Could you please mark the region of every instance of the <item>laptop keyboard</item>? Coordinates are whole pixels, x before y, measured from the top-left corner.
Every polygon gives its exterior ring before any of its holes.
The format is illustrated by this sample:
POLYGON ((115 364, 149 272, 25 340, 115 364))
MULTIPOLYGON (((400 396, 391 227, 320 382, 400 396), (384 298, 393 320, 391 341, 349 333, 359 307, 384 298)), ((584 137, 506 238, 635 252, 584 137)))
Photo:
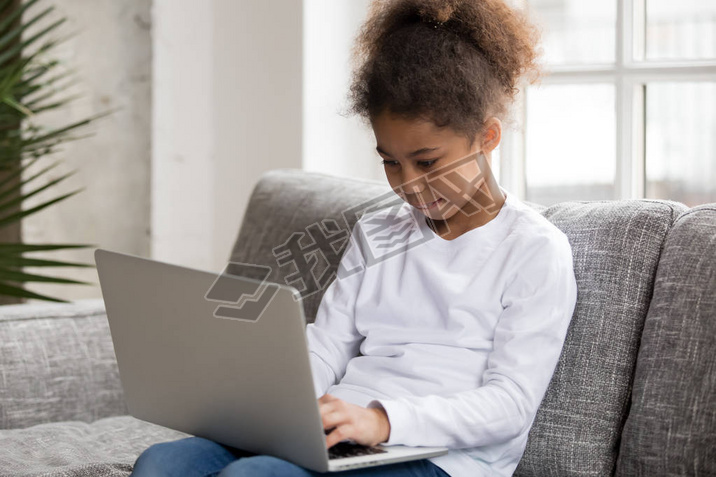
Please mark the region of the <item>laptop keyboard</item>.
POLYGON ((339 442, 328 449, 329 459, 333 459, 375 454, 385 453, 386 451, 377 447, 365 446, 364 445, 347 442, 339 442))

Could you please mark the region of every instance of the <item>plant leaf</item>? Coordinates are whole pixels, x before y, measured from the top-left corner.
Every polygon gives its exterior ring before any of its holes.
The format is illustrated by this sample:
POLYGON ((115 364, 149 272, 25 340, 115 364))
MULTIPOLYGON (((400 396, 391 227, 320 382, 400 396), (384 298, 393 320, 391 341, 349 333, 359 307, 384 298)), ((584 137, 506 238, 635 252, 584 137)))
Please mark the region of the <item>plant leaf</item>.
MULTIPOLYGON (((32 110, 25 108, 30 114, 39 114, 42 112, 49 110, 56 109, 63 106, 84 96, 83 94, 74 94, 76 95, 66 97, 53 103, 35 106, 37 102, 32 102, 32 110)), ((30 105, 28 103, 28 108, 30 105)))
POLYGON ((101 113, 97 115, 71 124, 62 128, 52 130, 46 134, 35 137, 23 142, 23 144, 31 145, 39 143, 66 133, 81 126, 87 125, 92 121, 107 115, 109 113, 101 113))
POLYGON ((29 116, 33 115, 33 111, 32 111, 23 105, 17 102, 16 100, 9 96, 3 98, 2 102, 6 104, 20 112, 25 116, 29 116))
POLYGON ((0 22, 0 31, 4 31, 15 21, 20 18, 23 13, 30 7, 39 0, 30 0, 22 5, 5 18, 0 22))
POLYGON ((15 253, 20 253, 51 250, 66 249, 81 248, 98 247, 98 245, 92 244, 35 244, 13 243, 0 243, 0 254, 5 255, 15 253))
MULTIPOLYGON (((47 111, 60 109, 80 97, 69 89, 77 84, 74 70, 66 71, 61 68, 61 61, 47 58, 47 54, 73 35, 62 38, 59 28, 67 19, 52 20, 49 16, 55 7, 38 7, 37 11, 28 10, 32 5, 40 4, 39 0, 0 0, 0 169, 7 172, 0 181, 0 213, 9 214, 0 218, 0 227, 4 227, 80 192, 83 188, 46 201, 27 210, 15 210, 28 199, 46 189, 55 188, 57 184, 74 173, 73 171, 23 194, 23 188, 32 181, 45 174, 58 163, 45 168, 28 179, 17 179, 41 157, 62 150, 61 144, 93 135, 80 130, 90 123, 115 111, 111 110, 52 129, 33 124, 34 115, 47 111)), ((67 284, 92 284, 67 278, 46 276, 24 272, 22 267, 94 267, 94 264, 25 257, 23 253, 79 248, 98 247, 90 244, 40 244, 0 243, 0 294, 67 303, 68 301, 29 291, 17 284, 31 281, 67 284)))
MULTIPOLYGON (((0 49, 3 49, 13 42, 17 42, 17 40, 21 38, 23 32, 36 23, 52 11, 55 9, 51 6, 28 20, 24 21, 17 27, 5 33, 0 36, 0 49)), ((30 5, 38 0, 33 0, 27 3, 4 21, 0 25, 0 31, 4 32, 6 27, 2 26, 4 22, 13 17, 16 17, 16 12, 22 14, 30 5)))
POLYGON ((65 303, 70 303, 69 301, 40 294, 29 291, 19 287, 3 283, 0 283, 0 294, 8 296, 15 296, 20 297, 40 299, 49 301, 65 303))
MULTIPOLYGON (((0 65, 4 65, 9 60, 34 43, 59 26, 67 20, 63 18, 54 22, 28 39, 16 46, 8 49, 0 55, 0 65)), ((54 46, 54 42, 50 42, 39 48, 43 51, 50 48, 48 45, 53 44, 54 46)))
POLYGON ((12 254, 4 255, 0 254, 0 266, 13 267, 76 267, 95 268, 95 264, 90 264, 41 259, 30 258, 12 254))
MULTIPOLYGON (((15 197, 8 201, 0 203, 0 212, 11 207, 11 206, 22 202, 30 197, 35 195, 40 192, 63 180, 73 174, 77 171, 72 171, 59 178, 49 182, 46 184, 26 194, 15 197)), ((22 187, 22 185, 18 184, 19 187, 14 187, 13 189, 18 189, 22 187)), ((5 192, 5 194, 13 190, 11 189, 5 192)))
MULTIPOLYGON (((9 192, 16 190, 20 187, 20 188, 43 174, 48 171, 59 165, 59 160, 53 164, 45 168, 29 178, 18 184, 16 184, 5 192, 0 193, 0 198, 4 197, 9 192)), ((29 166, 29 165, 20 166, 20 170, 15 172, 4 181, 0 185, 0 190, 3 189, 6 184, 10 182, 12 176, 16 177, 24 172, 29 166)), ((33 161, 37 161, 36 157, 33 161)))
POLYGON ((16 97, 20 98, 25 106, 29 109, 34 109, 34 105, 35 105, 51 98, 62 92, 66 91, 72 87, 78 85, 80 81, 74 80, 58 86, 53 86, 53 84, 67 77, 72 77, 69 75, 58 75, 49 79, 44 83, 33 85, 25 92, 17 92, 16 97), (41 93, 35 96, 33 94, 39 91, 41 93))
POLYGON ((61 283, 64 284, 84 284, 88 285, 92 283, 86 282, 71 279, 51 277, 2 268, 0 268, 0 280, 6 281, 27 282, 61 283))
MULTIPOLYGON (((17 177, 21 175, 24 171, 35 163, 39 158, 32 158, 28 163, 23 165, 21 164, 19 168, 12 174, 7 176, 2 180, 0 182, 0 190, 7 184, 17 177)), ((59 164, 58 161, 55 165, 59 164)), ((49 168, 54 167, 53 165, 49 168)))
POLYGON ((83 188, 77 190, 54 199, 27 210, 24 210, 2 218, 0 218, 0 227, 3 227, 15 222, 21 218, 30 215, 39 211, 51 205, 67 198, 85 189, 83 188))

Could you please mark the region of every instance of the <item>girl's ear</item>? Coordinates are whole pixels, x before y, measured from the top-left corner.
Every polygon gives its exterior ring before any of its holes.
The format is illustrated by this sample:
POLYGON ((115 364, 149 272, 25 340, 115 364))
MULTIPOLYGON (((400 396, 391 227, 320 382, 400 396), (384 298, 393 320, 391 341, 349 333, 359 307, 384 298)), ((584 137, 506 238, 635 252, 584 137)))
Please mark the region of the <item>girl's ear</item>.
POLYGON ((482 136, 481 147, 486 154, 492 151, 499 145, 501 138, 501 122, 497 117, 492 117, 485 121, 482 136))

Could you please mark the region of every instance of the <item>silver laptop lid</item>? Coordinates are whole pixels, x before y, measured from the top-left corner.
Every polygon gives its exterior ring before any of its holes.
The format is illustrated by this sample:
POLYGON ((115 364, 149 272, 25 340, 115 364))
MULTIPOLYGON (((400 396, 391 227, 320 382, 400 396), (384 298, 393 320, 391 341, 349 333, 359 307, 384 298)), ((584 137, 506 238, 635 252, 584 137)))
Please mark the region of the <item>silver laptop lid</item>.
POLYGON ((259 454, 275 455, 305 467, 324 472, 328 470, 328 457, 313 382, 305 337, 305 319, 299 292, 292 287, 231 275, 220 275, 222 282, 216 283, 219 274, 179 266, 97 248, 95 259, 126 400, 131 416, 259 454), (220 284, 226 289, 243 290, 243 298, 233 305, 226 303, 239 297, 228 298, 223 304, 220 284), (264 310, 257 319, 252 319, 261 306, 264 310), (243 317, 240 308, 249 310, 253 310, 243 317))

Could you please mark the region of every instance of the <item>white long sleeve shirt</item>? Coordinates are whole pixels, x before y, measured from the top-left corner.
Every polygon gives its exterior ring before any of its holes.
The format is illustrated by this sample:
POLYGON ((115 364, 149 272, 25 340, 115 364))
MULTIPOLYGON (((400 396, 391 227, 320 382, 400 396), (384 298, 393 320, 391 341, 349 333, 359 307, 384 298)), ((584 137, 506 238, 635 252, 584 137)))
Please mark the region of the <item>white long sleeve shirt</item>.
POLYGON ((329 285, 318 308, 315 322, 307 326, 307 337, 317 399, 327 393, 363 407, 384 407, 391 425, 390 437, 383 445, 447 446, 449 454, 429 459, 453 477, 502 476, 512 475, 525 449, 529 429, 555 369, 576 302, 577 290, 570 243, 562 231, 502 187, 507 199, 493 220, 452 240, 445 240, 430 228, 424 215, 408 204, 362 215, 352 231, 350 242, 340 262, 337 278, 329 285))

